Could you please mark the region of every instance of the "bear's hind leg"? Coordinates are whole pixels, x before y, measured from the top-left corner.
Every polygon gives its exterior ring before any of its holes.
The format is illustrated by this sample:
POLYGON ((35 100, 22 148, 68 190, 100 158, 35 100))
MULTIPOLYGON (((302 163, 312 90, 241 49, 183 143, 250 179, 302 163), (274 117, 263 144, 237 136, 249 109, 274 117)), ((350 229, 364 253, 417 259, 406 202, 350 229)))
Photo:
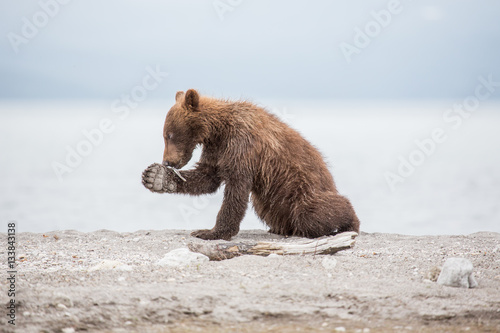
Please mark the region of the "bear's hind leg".
POLYGON ((329 235, 334 235, 342 232, 351 231, 359 233, 359 227, 360 223, 350 202, 347 198, 335 193, 329 193, 324 195, 319 199, 303 209, 295 221, 294 230, 294 235, 313 238, 329 235))

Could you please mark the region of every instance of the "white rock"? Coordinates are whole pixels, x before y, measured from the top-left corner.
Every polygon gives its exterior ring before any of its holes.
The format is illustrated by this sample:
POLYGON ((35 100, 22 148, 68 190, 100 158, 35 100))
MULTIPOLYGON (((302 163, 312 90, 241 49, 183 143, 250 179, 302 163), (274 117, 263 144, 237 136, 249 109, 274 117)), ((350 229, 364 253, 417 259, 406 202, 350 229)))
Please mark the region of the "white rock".
POLYGON ((478 285, 473 275, 473 266, 472 262, 467 259, 463 258, 448 258, 445 263, 439 276, 437 280, 438 284, 454 287, 467 288, 474 288, 478 285))
POLYGON ((57 307, 64 306, 65 306, 65 308, 73 307, 74 305, 72 299, 67 296, 67 295, 63 293, 57 292, 54 296, 53 302, 55 303, 57 307))
POLYGON ((322 265, 325 269, 329 270, 333 270, 336 266, 337 264, 337 260, 334 258, 330 256, 325 256, 322 261, 322 265))
POLYGON ((178 267, 201 264, 209 261, 209 258, 203 254, 192 252, 187 248, 178 248, 167 253, 163 258, 159 260, 156 264, 161 266, 178 267))
POLYGON ((112 270, 112 269, 116 270, 127 271, 131 271, 132 269, 133 268, 121 262, 113 260, 104 260, 102 261, 96 265, 90 268, 89 271, 106 270, 112 270))
POLYGON ((67 327, 69 328, 64 328, 60 331, 62 331, 62 333, 74 333, 75 331, 75 329, 71 327, 67 327))

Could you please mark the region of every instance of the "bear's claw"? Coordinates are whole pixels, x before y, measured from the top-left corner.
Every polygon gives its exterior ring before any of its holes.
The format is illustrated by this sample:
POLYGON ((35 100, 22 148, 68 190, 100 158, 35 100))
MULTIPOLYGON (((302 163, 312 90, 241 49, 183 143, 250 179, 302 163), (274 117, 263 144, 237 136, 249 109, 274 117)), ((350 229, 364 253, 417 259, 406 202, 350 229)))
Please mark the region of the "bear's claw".
POLYGON ((211 229, 200 229, 202 230, 198 230, 191 233, 191 236, 199 238, 206 240, 215 240, 219 239, 230 240, 231 236, 226 237, 217 233, 216 233, 211 229))

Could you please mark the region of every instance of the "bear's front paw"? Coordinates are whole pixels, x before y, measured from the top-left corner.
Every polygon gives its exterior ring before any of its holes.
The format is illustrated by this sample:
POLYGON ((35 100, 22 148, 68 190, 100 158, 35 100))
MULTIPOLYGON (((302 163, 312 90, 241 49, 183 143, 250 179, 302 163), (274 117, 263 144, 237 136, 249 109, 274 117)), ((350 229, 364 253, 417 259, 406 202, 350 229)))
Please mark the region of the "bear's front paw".
POLYGON ((172 193, 176 192, 177 188, 177 184, 173 178, 173 174, 162 165, 157 163, 154 163, 145 170, 142 175, 142 182, 144 186, 148 189, 153 192, 162 193, 172 193))
POLYGON ((216 233, 212 230, 204 229, 200 230, 198 230, 191 233, 191 237, 192 236, 206 240, 215 240, 217 239, 230 240, 231 236, 226 236, 216 233))

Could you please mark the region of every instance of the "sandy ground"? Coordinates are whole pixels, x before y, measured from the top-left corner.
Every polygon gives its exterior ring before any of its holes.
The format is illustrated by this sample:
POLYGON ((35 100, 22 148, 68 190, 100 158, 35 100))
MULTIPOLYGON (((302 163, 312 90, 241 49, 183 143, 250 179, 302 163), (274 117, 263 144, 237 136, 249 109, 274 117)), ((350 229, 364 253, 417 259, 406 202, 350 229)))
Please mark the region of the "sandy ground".
MULTIPOLYGON (((89 233, 66 231, 18 234, 16 295, 17 311, 16 328, 18 332, 198 332, 305 332, 326 331, 371 332, 500 331, 500 234, 483 232, 464 236, 408 236, 393 234, 360 234, 354 248, 329 256, 282 256, 262 257, 250 255, 217 262, 212 261, 176 268, 155 265, 170 250, 186 246, 190 242, 205 242, 189 236, 189 232, 170 230, 124 233, 102 230, 89 233), (461 289, 443 286, 431 281, 436 267, 441 266, 448 257, 463 257, 472 261, 479 288, 461 289), (102 260, 120 261, 124 265, 106 269, 95 269, 102 260)), ((242 231, 233 241, 256 241, 282 238, 262 231, 242 231)), ((7 304, 7 282, 2 278, 2 304, 7 304)), ((3 314, 0 330, 13 331, 3 314)))

